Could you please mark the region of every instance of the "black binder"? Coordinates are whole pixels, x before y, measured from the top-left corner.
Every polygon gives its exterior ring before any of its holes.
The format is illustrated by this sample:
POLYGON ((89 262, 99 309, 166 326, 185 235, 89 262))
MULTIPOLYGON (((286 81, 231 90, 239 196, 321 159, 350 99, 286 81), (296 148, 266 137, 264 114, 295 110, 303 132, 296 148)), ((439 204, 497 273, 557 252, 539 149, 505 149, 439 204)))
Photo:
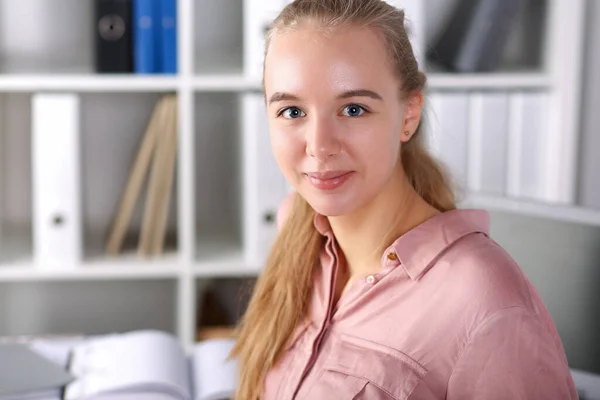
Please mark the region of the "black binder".
POLYGON ((133 67, 132 0, 95 0, 95 14, 94 18, 95 26, 95 59, 96 71, 100 73, 129 73, 133 72, 133 67))

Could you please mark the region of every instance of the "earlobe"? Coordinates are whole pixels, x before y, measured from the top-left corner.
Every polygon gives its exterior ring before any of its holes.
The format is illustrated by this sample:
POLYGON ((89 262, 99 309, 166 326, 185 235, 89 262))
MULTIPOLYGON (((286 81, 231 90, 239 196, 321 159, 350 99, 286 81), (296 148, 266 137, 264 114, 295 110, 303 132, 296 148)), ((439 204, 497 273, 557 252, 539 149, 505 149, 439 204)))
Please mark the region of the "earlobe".
POLYGON ((418 92, 410 97, 405 104, 404 121, 404 127, 403 131, 404 133, 401 138, 402 142, 408 141, 412 136, 412 135, 417 129, 419 125, 423 103, 423 96, 422 92, 418 92))

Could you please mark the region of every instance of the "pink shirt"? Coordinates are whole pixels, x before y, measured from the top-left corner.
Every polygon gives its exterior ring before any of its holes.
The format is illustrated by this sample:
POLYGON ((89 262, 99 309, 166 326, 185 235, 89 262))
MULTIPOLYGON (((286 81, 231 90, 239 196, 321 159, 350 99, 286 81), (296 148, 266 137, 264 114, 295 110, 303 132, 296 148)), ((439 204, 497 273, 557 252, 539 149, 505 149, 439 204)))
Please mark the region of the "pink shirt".
POLYGON ((320 215, 315 217, 315 226, 327 239, 321 255, 321 268, 316 271, 309 321, 296 328, 292 342, 279 363, 268 372, 261 400, 305 399, 310 400, 380 400, 427 400, 432 399, 465 400, 526 399, 531 400, 578 399, 561 342, 554 325, 537 291, 506 251, 488 237, 489 219, 487 212, 475 210, 455 210, 438 215, 398 238, 382 255, 380 272, 358 281, 340 298, 335 309, 331 307, 338 263, 338 249, 326 218, 320 215))

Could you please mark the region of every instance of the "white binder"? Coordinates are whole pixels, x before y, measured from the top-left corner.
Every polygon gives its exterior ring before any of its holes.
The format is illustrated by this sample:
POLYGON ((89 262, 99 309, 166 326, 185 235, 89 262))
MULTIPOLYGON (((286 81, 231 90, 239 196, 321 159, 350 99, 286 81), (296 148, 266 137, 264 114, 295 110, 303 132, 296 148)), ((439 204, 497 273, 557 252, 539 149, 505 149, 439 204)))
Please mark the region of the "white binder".
POLYGON ((553 201, 549 193, 550 180, 556 178, 552 176, 548 176, 546 166, 550 155, 548 149, 550 144, 546 137, 548 130, 548 94, 541 92, 528 92, 524 91, 511 94, 510 99, 510 109, 508 155, 508 195, 512 197, 540 201, 553 201))
POLYGON ((502 195, 506 194, 508 129, 509 107, 508 94, 504 92, 481 92, 472 94, 470 98, 469 158, 468 177, 469 191, 495 195, 502 195))
POLYGON ((428 129, 426 133, 429 150, 449 169, 452 179, 458 186, 459 191, 465 191, 467 187, 468 155, 469 104, 469 98, 467 92, 433 92, 430 96, 430 108, 427 112, 427 123, 428 129))
POLYGON ((244 71, 246 78, 253 80, 262 80, 264 55, 265 51, 265 34, 272 21, 291 0, 244 0, 244 71))
POLYGON ((277 235, 276 216, 278 208, 289 192, 289 187, 275 160, 271 150, 268 121, 263 96, 256 94, 243 94, 242 103, 245 125, 243 132, 243 178, 244 182, 243 221, 243 240, 245 259, 249 264, 263 264, 277 235))
POLYGON ((32 95, 32 143, 33 243, 34 261, 39 269, 61 269, 75 267, 82 258, 82 231, 80 191, 80 162, 79 157, 80 101, 77 94, 36 93, 32 95))
POLYGON ((424 10, 425 4, 424 0, 386 0, 386 2, 395 7, 404 10, 405 16, 405 25, 408 30, 410 41, 418 63, 421 70, 424 68, 425 44, 425 27, 424 10))

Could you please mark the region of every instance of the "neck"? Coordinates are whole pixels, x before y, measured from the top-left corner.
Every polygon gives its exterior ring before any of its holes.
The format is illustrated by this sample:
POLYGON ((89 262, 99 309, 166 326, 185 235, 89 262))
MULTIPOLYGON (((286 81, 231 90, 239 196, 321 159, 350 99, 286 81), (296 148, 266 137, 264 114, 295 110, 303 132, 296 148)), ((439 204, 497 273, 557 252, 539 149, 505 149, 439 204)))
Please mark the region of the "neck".
POLYGON ((439 212, 424 201, 414 190, 404 175, 398 177, 392 177, 382 192, 368 204, 350 214, 328 218, 338 244, 343 253, 346 262, 348 278, 356 278, 376 272, 381 268, 380 261, 382 253, 394 240, 439 212))

